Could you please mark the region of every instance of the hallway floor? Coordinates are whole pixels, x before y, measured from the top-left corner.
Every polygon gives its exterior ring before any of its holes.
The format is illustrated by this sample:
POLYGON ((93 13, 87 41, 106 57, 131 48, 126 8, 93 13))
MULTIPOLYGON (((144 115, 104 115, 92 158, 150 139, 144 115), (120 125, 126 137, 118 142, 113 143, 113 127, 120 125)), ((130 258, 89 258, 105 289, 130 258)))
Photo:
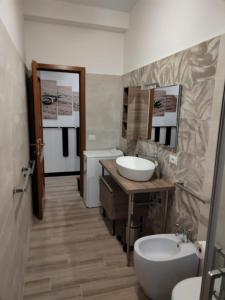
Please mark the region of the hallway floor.
POLYGON ((76 182, 75 177, 70 176, 68 177, 54 177, 46 178, 46 203, 44 217, 44 221, 35 221, 32 228, 30 245, 29 258, 26 268, 24 292, 24 299, 41 300, 61 300, 65 299, 84 300, 147 300, 142 291, 138 286, 133 267, 126 267, 126 256, 117 240, 110 235, 102 220, 98 209, 86 209, 75 186, 76 182))

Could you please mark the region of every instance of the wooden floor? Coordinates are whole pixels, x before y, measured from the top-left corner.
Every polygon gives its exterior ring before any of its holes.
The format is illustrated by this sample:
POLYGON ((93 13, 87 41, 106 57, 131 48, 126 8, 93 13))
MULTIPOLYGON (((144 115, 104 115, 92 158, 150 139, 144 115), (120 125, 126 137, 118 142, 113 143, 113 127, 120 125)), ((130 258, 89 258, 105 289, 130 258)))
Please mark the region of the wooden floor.
POLYGON ((70 176, 68 177, 46 178, 46 204, 44 216, 44 221, 34 221, 31 235, 29 259, 26 268, 24 292, 24 299, 41 300, 60 300, 64 299, 85 300, 147 300, 137 283, 133 267, 126 267, 126 256, 117 240, 110 235, 99 213, 98 209, 86 209, 75 185, 75 177, 70 176))

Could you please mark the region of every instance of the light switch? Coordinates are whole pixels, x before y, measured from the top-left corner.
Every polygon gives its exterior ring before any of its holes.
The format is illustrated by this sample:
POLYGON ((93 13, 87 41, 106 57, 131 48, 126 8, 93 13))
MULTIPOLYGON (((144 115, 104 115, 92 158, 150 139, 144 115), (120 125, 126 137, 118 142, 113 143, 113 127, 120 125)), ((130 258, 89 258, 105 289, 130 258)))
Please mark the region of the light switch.
POLYGON ((169 155, 169 163, 174 165, 177 166, 177 156, 173 155, 169 155))
POLYGON ((91 141, 95 141, 96 139, 96 135, 93 134, 89 134, 88 136, 88 140, 91 141))

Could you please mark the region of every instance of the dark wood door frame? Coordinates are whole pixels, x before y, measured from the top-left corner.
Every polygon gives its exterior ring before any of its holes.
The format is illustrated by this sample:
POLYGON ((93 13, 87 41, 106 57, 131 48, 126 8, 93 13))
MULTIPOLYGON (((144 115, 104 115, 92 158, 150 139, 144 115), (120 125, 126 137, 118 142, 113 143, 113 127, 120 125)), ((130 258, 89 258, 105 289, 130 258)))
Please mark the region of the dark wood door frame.
POLYGON ((85 114, 86 116, 85 109, 85 68, 83 67, 69 66, 50 64, 37 63, 37 70, 42 71, 51 71, 60 72, 71 73, 75 73, 79 74, 79 102, 80 111, 79 109, 80 115, 80 193, 82 197, 83 195, 83 163, 83 152, 86 148, 86 121, 85 114))
POLYGON ((38 75, 37 66, 36 62, 32 62, 32 75, 33 91, 32 104, 33 110, 31 127, 33 127, 33 131, 34 135, 30 138, 30 148, 31 158, 34 159, 36 164, 35 167, 34 175, 32 179, 32 186, 34 189, 33 207, 34 213, 39 219, 43 218, 44 207, 45 203, 45 191, 44 168, 43 148, 44 144, 43 141, 42 118, 42 108, 40 99, 41 97, 41 90, 40 79, 38 75))

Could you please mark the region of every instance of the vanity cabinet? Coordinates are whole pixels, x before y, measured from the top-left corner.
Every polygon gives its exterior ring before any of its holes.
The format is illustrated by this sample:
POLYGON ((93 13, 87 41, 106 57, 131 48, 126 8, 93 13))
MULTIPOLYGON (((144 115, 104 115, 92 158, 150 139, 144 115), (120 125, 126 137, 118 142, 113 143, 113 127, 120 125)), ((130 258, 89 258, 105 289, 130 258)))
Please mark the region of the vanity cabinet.
POLYGON ((110 220, 117 220, 126 219, 127 215, 128 203, 126 195, 110 176, 103 176, 105 177, 100 177, 100 200, 101 204, 110 220))
MULTIPOLYGON (((102 166, 102 176, 104 176, 104 171, 107 171, 115 182, 121 189, 126 195, 128 203, 127 226, 126 237, 127 245, 126 249, 127 253, 127 265, 130 266, 130 255, 131 235, 131 231, 133 227, 133 222, 138 213, 138 210, 140 207, 136 200, 141 198, 138 197, 143 197, 144 203, 140 204, 149 206, 149 194, 158 192, 165 193, 163 200, 161 205, 163 218, 162 219, 162 232, 166 232, 168 212, 169 192, 174 191, 175 187, 173 183, 162 178, 156 178, 149 181, 140 182, 136 181, 132 181, 120 175, 117 169, 116 164, 116 160, 101 160, 99 161, 102 166)), ((144 211, 147 213, 148 209, 145 207, 144 211)), ((112 193, 109 186, 109 192, 112 193)))
MULTIPOLYGON (((110 230, 112 234, 117 236, 121 241, 124 245, 126 243, 125 239, 126 233, 125 234, 128 212, 128 196, 113 179, 111 176, 107 175, 100 178, 100 202, 105 214, 105 222, 107 226, 110 230)), ((134 220, 136 220, 136 223, 140 225, 145 217, 147 216, 148 212, 148 205, 138 205, 134 204, 135 207, 134 220)), ((148 194, 139 194, 135 196, 135 201, 138 203, 144 202, 145 204, 148 200, 148 194)))
POLYGON ((153 90, 144 90, 139 86, 135 86, 133 87, 125 87, 123 93, 123 105, 122 128, 122 137, 128 140, 136 140, 140 138, 146 139, 150 139, 151 137, 152 111, 153 113, 153 90))
MULTIPOLYGON (((118 220, 127 219, 128 209, 128 196, 113 179, 111 176, 107 175, 100 178, 100 200, 101 204, 110 220, 118 220)), ((137 206, 137 208, 135 211, 135 217, 142 217, 147 215, 148 211, 148 205, 137 206)), ((139 202, 145 202, 149 199, 147 194, 139 194, 135 196, 135 201, 139 202)))

